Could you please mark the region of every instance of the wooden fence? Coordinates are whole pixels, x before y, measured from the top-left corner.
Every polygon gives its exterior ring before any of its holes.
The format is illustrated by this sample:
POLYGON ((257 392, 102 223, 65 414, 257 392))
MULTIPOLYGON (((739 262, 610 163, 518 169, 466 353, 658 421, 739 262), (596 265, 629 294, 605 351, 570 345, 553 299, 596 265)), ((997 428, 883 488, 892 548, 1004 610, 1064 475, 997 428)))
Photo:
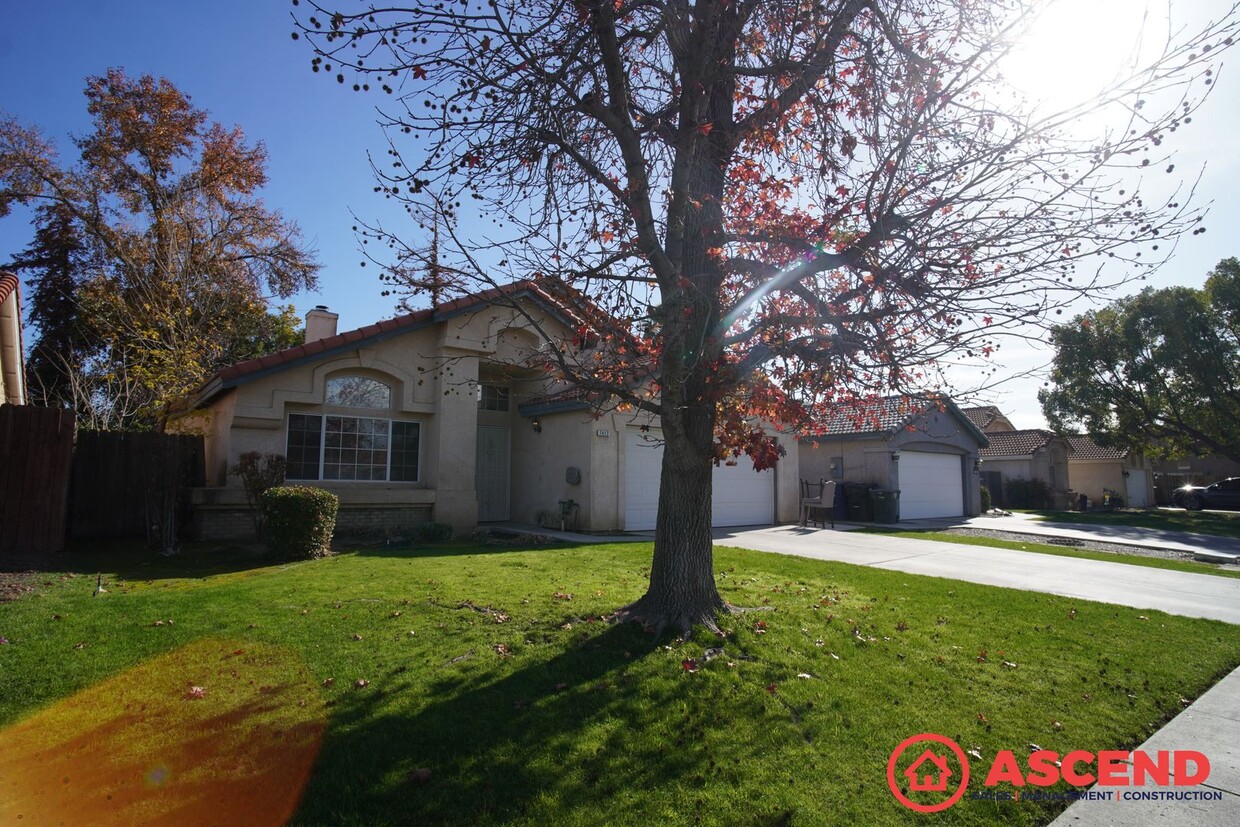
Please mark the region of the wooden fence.
POLYGON ((29 406, 0 405, 0 564, 34 564, 51 554, 63 551, 66 535, 67 496, 74 437, 74 414, 69 411, 29 406))
POLYGON ((206 485, 203 437, 171 434, 79 431, 74 455, 70 502, 69 536, 74 539, 98 539, 128 537, 150 537, 153 528, 164 534, 164 543, 175 539, 166 535, 176 529, 165 521, 185 507, 184 489, 206 485), (152 525, 159 520, 165 520, 163 525, 152 525))

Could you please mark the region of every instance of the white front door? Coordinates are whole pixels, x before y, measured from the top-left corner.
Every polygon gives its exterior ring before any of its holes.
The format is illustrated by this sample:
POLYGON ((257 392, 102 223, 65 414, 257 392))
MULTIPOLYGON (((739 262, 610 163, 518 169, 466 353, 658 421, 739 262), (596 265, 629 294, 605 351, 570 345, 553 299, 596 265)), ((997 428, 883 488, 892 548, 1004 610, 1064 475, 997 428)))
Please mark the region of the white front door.
POLYGON ((898 462, 899 498, 899 515, 901 520, 940 517, 962 516, 964 512, 964 496, 961 455, 940 453, 907 451, 901 451, 898 462))
POLYGON ((475 484, 478 506, 478 518, 479 522, 508 520, 510 505, 510 428, 480 425, 477 429, 477 444, 475 474, 475 484))

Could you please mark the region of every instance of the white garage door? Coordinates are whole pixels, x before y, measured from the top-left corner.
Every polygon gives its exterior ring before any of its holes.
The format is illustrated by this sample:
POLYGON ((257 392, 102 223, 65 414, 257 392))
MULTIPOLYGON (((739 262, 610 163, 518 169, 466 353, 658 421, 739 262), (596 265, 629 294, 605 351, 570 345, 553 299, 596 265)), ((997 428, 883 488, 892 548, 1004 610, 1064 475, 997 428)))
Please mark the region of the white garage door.
POLYGON ((899 459, 900 518, 904 520, 937 517, 962 516, 964 512, 961 455, 908 451, 901 451, 899 459))
MULTIPOLYGON (((713 470, 713 501, 712 518, 714 526, 763 525, 772 524, 774 517, 774 476, 771 471, 755 472, 749 459, 741 456, 736 466, 721 465, 713 470)), ((648 435, 637 428, 628 428, 626 436, 626 461, 625 482, 626 500, 625 529, 630 530, 654 530, 656 523, 660 472, 663 450, 657 441, 662 435, 653 429, 648 435)))

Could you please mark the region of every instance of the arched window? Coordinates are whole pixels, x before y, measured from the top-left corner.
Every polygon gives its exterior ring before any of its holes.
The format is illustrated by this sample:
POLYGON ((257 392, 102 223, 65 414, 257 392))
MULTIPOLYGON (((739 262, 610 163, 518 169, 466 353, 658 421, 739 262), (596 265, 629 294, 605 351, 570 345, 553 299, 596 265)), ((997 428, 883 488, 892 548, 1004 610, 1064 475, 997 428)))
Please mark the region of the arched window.
POLYGON ((328 379, 326 385, 325 405, 333 406, 378 409, 389 409, 391 405, 391 388, 386 384, 370 377, 351 375, 328 379))

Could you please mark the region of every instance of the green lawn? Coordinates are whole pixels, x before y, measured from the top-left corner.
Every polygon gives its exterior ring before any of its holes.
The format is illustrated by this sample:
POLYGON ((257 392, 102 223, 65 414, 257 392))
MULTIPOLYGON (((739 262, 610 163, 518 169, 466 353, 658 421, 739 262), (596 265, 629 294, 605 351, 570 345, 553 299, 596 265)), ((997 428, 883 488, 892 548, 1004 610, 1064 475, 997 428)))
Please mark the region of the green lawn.
POLYGON ((1119 509, 1110 512, 1102 511, 1076 512, 1072 511, 1026 511, 1045 521, 1060 523, 1124 526, 1130 526, 1240 538, 1240 512, 1204 511, 1189 511, 1181 509, 1119 509))
POLYGON ((1005 540, 982 536, 975 536, 930 530, 900 530, 868 527, 861 530, 867 533, 874 533, 911 539, 928 540, 968 545, 999 548, 1086 559, 1090 559, 1163 569, 1236 578, 1240 578, 1240 568, 1232 564, 1224 565, 1197 562, 1189 560, 1167 559, 1142 555, 1105 552, 1019 540, 1005 540))
MULTIPOLYGON (((922 732, 942 733, 990 760, 998 750, 1132 748, 1240 662, 1240 626, 867 568, 730 549, 717 552, 719 586, 734 604, 771 609, 729 617, 724 641, 702 633, 685 644, 657 645, 635 628, 610 626, 599 617, 641 594, 651 547, 630 544, 518 550, 455 547, 353 553, 289 566, 262 566, 244 556, 192 554, 147 564, 114 555, 78 556, 75 576, 53 575, 39 592, 0 607, 0 779, 0 821, 123 824, 154 816, 170 823, 225 821, 234 808, 251 824, 319 825, 920 824, 927 818, 900 807, 886 787, 886 760, 899 741, 922 732), (96 569, 103 571, 106 593, 93 598, 96 569)), ((1063 805, 975 801, 965 797, 946 814, 954 824, 1045 824, 1063 805)))

